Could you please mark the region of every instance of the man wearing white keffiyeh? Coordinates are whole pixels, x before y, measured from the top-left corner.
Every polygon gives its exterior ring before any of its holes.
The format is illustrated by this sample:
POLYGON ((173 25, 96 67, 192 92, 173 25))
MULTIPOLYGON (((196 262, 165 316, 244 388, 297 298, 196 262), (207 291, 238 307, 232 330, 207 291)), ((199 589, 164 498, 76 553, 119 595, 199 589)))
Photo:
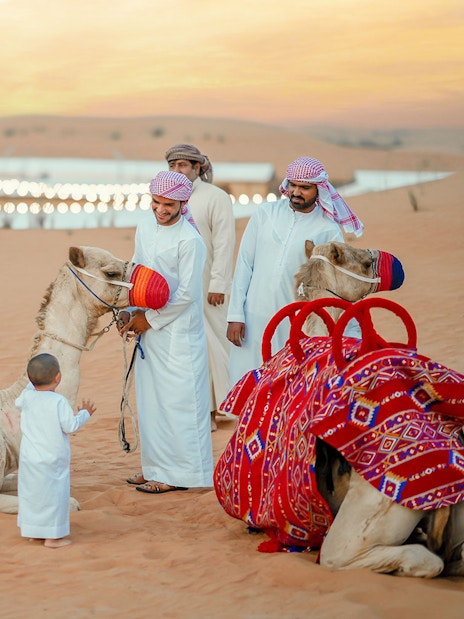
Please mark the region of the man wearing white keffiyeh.
MULTIPOLYGON (((282 307, 294 301, 294 275, 305 260, 304 246, 306 240, 311 240, 315 245, 332 241, 344 242, 343 229, 358 236, 362 235, 363 225, 330 183, 323 165, 320 161, 307 157, 301 157, 288 166, 287 174, 280 187, 283 200, 259 205, 253 213, 243 235, 237 258, 227 319, 228 323, 227 337, 233 344, 230 355, 230 374, 232 384, 236 383, 246 372, 262 365, 261 342, 264 330, 271 317, 282 307)), ((275 353, 284 346, 289 334, 288 323, 281 323, 275 333, 271 348, 275 353)), ((359 329, 355 326, 349 328, 348 335, 359 336, 359 329)))

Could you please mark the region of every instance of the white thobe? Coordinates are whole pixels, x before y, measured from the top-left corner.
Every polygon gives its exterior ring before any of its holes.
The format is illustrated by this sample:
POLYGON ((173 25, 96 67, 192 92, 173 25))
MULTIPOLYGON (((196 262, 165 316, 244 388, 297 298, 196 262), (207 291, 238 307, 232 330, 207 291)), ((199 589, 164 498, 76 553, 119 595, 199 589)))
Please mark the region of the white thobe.
POLYGON ((171 293, 167 305, 158 311, 148 309, 145 315, 151 327, 139 338, 143 354, 137 354, 135 373, 137 409, 140 433, 142 469, 145 478, 175 486, 194 487, 212 487, 213 462, 210 423, 207 347, 203 323, 202 276, 206 253, 205 246, 199 234, 184 217, 171 226, 160 226, 151 212, 138 226, 136 231, 134 261, 157 271, 167 279, 171 293))
POLYGON ((235 241, 235 222, 231 200, 228 194, 218 187, 197 178, 193 183, 193 189, 189 204, 195 222, 206 245, 207 255, 203 275, 204 319, 208 350, 210 391, 210 411, 218 410, 230 389, 229 364, 230 343, 226 337, 228 304, 232 281, 235 241), (208 293, 221 293, 225 295, 224 304, 213 306, 207 302, 208 293))
MULTIPOLYGON (((325 215, 319 205, 310 213, 295 212, 289 205, 289 199, 284 199, 271 203, 265 203, 257 207, 250 218, 243 235, 237 257, 227 321, 245 323, 246 333, 241 347, 231 346, 230 357, 230 375, 233 385, 248 371, 257 368, 262 364, 262 338, 264 330, 272 316, 284 306, 295 301, 295 276, 301 265, 306 261, 305 250, 305 241, 310 240, 316 245, 331 241, 344 242, 343 232, 340 226, 325 215)), ((289 321, 285 320, 278 326, 272 341, 272 352, 275 353, 284 346, 289 335, 289 321)))
POLYGON ((21 411, 21 429, 22 433, 18 477, 18 492, 19 508, 17 521, 23 537, 43 539, 58 539, 70 534, 69 504, 70 494, 70 466, 71 454, 68 434, 76 431, 90 419, 89 411, 82 409, 75 415, 68 401, 64 396, 52 391, 36 391, 30 383, 16 400, 16 405, 21 411))

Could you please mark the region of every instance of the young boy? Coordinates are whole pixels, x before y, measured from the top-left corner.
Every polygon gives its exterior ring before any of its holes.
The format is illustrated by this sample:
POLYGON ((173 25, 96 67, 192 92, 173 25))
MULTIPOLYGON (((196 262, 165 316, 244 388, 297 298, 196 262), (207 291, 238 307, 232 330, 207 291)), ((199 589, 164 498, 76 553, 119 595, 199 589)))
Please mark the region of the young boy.
POLYGON ((44 539, 44 546, 48 548, 57 548, 72 544, 71 540, 65 538, 70 532, 69 504, 70 494, 70 464, 71 454, 68 434, 76 431, 87 422, 96 409, 94 403, 89 400, 84 400, 76 416, 66 398, 54 392, 61 380, 60 366, 57 359, 52 355, 44 353, 31 358, 27 366, 27 372, 30 382, 15 402, 21 412, 21 425, 22 437, 20 451, 18 478, 18 497, 19 501, 18 522, 23 537, 44 539))

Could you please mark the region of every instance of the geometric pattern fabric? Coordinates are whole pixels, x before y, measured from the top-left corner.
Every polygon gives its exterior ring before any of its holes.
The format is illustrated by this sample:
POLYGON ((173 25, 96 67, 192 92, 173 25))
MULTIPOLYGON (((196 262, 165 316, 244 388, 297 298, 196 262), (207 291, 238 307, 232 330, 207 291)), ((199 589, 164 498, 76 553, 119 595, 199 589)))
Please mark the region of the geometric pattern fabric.
POLYGON ((218 500, 229 515, 265 532, 284 546, 319 548, 332 521, 331 512, 317 490, 315 470, 315 437, 321 438, 339 451, 360 475, 391 500, 411 509, 430 510, 464 501, 464 376, 407 348, 387 347, 357 356, 360 340, 342 337, 345 358, 353 358, 342 370, 333 362, 331 337, 313 337, 302 340, 303 361, 296 360, 288 344, 259 368, 246 374, 229 393, 221 409, 238 416, 237 427, 215 469, 214 484, 218 500))

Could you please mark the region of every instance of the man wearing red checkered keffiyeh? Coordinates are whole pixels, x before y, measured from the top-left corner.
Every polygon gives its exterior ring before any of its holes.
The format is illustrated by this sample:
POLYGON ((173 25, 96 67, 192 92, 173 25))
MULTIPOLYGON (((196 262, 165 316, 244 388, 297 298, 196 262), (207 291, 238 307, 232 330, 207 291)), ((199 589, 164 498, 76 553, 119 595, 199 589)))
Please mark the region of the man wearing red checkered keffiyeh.
POLYGON ((140 492, 157 494, 191 488, 212 486, 213 462, 211 440, 207 345, 203 317, 203 295, 202 276, 206 255, 206 248, 202 237, 182 214, 182 209, 190 198, 193 183, 183 174, 170 171, 162 171, 151 181, 152 211, 145 214, 137 226, 133 262, 157 272, 166 279, 170 292, 167 303, 159 309, 135 309, 125 327, 121 327, 120 334, 132 330, 138 338, 135 366, 136 397, 141 449, 141 470, 126 480, 140 492))
MULTIPOLYGON (((333 241, 344 242, 342 227, 358 236, 362 233, 363 225, 328 181, 328 176, 321 162, 310 157, 301 157, 288 166, 287 175, 279 187, 284 199, 259 205, 255 209, 244 232, 237 257, 227 318, 228 322, 227 337, 232 344, 229 363, 231 383, 235 383, 248 371, 257 368, 262 364, 261 343, 264 330, 271 317, 282 307, 294 301, 294 275, 305 261, 305 241, 310 240, 316 245, 333 241)), ((272 348, 275 353, 284 346, 289 334, 288 322, 279 324, 273 339, 272 348)), ((359 327, 350 325, 346 334, 359 338, 359 327)))
POLYGON ((333 220, 338 223, 348 232, 354 233, 358 238, 362 234, 364 227, 362 223, 350 208, 328 180, 328 175, 322 163, 316 159, 307 157, 300 157, 288 166, 287 171, 287 175, 280 186, 280 192, 292 201, 292 190, 295 186, 295 183, 316 185, 318 194, 315 202, 318 203, 326 215, 333 220))

